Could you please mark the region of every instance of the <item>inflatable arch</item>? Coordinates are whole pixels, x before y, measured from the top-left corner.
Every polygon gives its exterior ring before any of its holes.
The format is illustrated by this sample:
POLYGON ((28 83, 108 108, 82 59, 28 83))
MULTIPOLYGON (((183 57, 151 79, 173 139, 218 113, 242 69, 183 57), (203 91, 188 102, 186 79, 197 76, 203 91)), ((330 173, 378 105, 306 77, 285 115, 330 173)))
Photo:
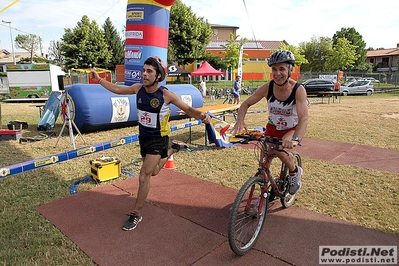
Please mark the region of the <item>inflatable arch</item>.
MULTIPOLYGON (((125 66, 125 79, 124 84, 128 86, 142 81, 142 70, 144 62, 148 57, 155 55, 161 58, 166 64, 167 60, 167 54, 169 27, 170 9, 175 0, 128 0, 127 6, 126 27, 125 66)), ((72 118, 80 132, 85 133, 129 126, 137 124, 136 95, 117 95, 110 92, 98 84, 75 84, 67 87, 69 97, 68 105, 72 113, 72 118)), ((177 94, 186 103, 195 108, 199 108, 203 106, 203 99, 198 89, 189 84, 182 84, 180 85, 168 85, 167 88, 177 94)), ((171 104, 171 119, 180 119, 188 116, 179 114, 177 107, 171 104)), ((160 85, 165 85, 166 81, 162 81, 160 85)))

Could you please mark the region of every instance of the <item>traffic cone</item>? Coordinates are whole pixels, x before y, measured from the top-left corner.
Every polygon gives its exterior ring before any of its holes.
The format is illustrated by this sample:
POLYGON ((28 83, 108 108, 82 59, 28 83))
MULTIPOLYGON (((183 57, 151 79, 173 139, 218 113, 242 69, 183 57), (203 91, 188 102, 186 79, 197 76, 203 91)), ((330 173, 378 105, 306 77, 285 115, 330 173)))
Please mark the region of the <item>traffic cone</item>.
POLYGON ((174 169, 176 168, 175 165, 173 157, 173 155, 171 155, 167 160, 165 165, 164 168, 167 169, 174 169))

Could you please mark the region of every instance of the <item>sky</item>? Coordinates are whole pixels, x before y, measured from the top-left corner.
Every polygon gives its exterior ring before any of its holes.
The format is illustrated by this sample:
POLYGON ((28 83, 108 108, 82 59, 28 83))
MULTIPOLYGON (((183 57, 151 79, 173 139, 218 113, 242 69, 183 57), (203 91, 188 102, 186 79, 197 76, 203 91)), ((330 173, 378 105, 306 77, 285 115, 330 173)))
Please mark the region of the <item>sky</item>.
MULTIPOLYGON (((395 48, 399 42, 399 0, 374 1, 354 0, 337 0, 333 1, 313 0, 282 0, 278 1, 258 0, 181 0, 185 5, 190 7, 198 17, 202 17, 212 24, 219 24, 239 27, 237 33, 240 38, 254 39, 265 41, 286 41, 291 45, 297 46, 302 42, 311 41, 312 38, 325 37, 331 37, 342 28, 354 28, 362 36, 367 48, 395 48)), ((38 1, 20 0, 3 11, 3 9, 15 0, 0 0, 0 32, 0 49, 12 51, 10 31, 10 26, 13 39, 19 34, 25 34, 32 33, 42 37, 43 43, 43 53, 46 54, 51 41, 56 41, 61 39, 67 28, 73 29, 85 14, 91 20, 95 20, 99 26, 103 25, 105 20, 109 17, 117 30, 121 33, 126 22, 126 14, 127 0, 98 0, 92 1, 70 0, 42 0, 38 1), (11 24, 3 23, 2 20, 11 22, 11 24)), ((14 51, 22 51, 14 47, 14 51)))

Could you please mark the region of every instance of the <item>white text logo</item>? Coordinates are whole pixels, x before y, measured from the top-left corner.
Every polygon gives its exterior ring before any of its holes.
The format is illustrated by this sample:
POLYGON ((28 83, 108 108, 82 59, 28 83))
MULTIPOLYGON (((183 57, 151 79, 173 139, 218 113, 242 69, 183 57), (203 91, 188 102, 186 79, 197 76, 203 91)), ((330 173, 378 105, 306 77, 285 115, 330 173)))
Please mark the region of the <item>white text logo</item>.
POLYGON ((126 34, 126 39, 141 39, 145 38, 143 36, 143 31, 127 31, 126 34))

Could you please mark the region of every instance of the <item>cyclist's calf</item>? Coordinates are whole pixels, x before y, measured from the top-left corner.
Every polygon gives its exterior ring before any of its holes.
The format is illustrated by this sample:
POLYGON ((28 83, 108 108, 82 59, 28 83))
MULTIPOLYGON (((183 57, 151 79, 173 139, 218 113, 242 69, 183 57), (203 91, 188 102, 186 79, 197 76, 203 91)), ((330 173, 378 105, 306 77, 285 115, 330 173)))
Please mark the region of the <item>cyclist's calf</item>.
POLYGON ((274 150, 274 154, 288 167, 290 172, 291 172, 295 171, 296 167, 294 157, 291 152, 287 152, 286 150, 274 150))

